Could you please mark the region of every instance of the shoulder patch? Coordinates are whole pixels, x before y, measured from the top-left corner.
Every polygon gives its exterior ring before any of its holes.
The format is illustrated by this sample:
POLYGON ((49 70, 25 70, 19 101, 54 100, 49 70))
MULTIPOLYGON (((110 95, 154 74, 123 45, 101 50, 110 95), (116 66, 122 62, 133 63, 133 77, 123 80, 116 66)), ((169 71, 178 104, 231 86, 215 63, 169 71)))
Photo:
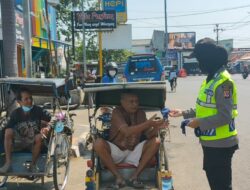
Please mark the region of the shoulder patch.
POLYGON ((232 89, 233 87, 233 83, 230 81, 229 80, 225 81, 222 85, 223 89, 232 89))
POLYGON ((233 89, 233 83, 231 81, 227 80, 228 81, 225 81, 222 85, 223 90, 224 98, 231 98, 231 96, 233 89))
POLYGON ((223 90, 224 98, 230 98, 231 97, 231 93, 232 89, 228 86, 223 86, 223 90))

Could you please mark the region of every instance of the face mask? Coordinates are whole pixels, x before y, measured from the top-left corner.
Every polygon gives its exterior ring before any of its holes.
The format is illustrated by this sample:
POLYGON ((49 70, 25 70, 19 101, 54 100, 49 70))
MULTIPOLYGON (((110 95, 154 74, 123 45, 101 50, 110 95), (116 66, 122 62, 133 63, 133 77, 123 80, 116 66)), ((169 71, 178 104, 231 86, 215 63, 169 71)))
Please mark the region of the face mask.
POLYGON ((116 71, 114 70, 110 70, 109 73, 110 76, 113 77, 116 75, 116 71))
POLYGON ((22 106, 23 111, 25 112, 29 112, 33 107, 32 105, 32 107, 22 106))

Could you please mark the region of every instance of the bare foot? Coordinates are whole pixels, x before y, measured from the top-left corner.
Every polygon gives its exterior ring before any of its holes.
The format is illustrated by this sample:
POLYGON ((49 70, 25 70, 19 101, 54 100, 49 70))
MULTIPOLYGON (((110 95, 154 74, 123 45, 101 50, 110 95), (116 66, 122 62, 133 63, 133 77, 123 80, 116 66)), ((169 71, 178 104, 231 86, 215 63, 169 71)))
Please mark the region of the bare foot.
POLYGON ((11 166, 11 163, 7 162, 0 168, 0 173, 5 173, 9 171, 11 166))

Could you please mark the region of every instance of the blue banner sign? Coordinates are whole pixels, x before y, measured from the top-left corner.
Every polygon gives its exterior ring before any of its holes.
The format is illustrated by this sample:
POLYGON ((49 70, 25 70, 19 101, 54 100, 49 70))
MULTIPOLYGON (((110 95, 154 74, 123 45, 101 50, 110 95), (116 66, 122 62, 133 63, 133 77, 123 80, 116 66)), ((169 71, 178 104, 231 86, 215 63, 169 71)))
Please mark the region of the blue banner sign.
POLYGON ((106 10, 115 10, 117 12, 126 12, 126 0, 103 0, 103 9, 106 10))

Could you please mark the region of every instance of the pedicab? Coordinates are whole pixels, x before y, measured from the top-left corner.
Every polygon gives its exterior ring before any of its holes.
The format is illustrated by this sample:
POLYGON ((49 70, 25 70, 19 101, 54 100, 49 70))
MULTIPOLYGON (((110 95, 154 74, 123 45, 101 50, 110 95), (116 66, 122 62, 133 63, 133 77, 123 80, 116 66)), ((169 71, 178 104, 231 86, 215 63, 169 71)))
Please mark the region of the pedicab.
MULTIPOLYGON (((103 165, 94 150, 92 145, 97 138, 109 139, 109 130, 111 126, 111 116, 114 106, 120 105, 120 101, 121 93, 128 91, 138 95, 140 107, 146 111, 153 111, 162 115, 162 118, 167 122, 169 109, 165 108, 166 90, 166 82, 141 82, 139 83, 94 84, 85 85, 84 92, 89 92, 89 102, 93 102, 93 107, 89 106, 89 123, 90 131, 86 138, 86 146, 91 150, 91 159, 87 161, 88 168, 85 179, 86 190, 115 189, 111 184, 114 183, 115 179, 111 173, 103 165)), ((169 128, 159 129, 160 146, 159 150, 155 156, 144 170, 140 176, 140 180, 145 184, 145 189, 173 190, 171 171, 170 173, 169 169, 166 149, 165 145, 166 141, 166 137, 169 133, 169 128)), ((135 166, 125 163, 116 164, 119 172, 123 175, 125 179, 128 179, 135 170, 135 166)))
MULTIPOLYGON (((48 136, 43 139, 43 146, 40 155, 36 164, 37 166, 36 172, 29 170, 32 158, 32 153, 29 151, 12 151, 12 158, 11 169, 6 173, 0 173, 0 187, 4 186, 9 178, 24 178, 38 182, 40 178, 43 185, 45 177, 53 177, 54 187, 57 190, 61 190, 65 189, 69 173, 70 157, 73 129, 73 120, 72 118, 75 114, 70 113, 68 109, 64 111, 60 108, 59 97, 65 96, 68 100, 68 108, 70 100, 68 92, 72 86, 70 85, 70 80, 65 81, 65 79, 48 79, 14 78, 1 78, 0 81, 1 96, 0 94, 1 102, 0 133, 0 163, 1 167, 5 163, 4 144, 4 130, 11 112, 10 110, 13 105, 16 104, 16 100, 15 96, 18 90, 23 87, 27 88, 31 91, 33 96, 46 97, 52 99, 50 112, 52 112, 52 118, 49 124, 51 128, 48 136)), ((42 105, 47 106, 48 104, 42 105)))

